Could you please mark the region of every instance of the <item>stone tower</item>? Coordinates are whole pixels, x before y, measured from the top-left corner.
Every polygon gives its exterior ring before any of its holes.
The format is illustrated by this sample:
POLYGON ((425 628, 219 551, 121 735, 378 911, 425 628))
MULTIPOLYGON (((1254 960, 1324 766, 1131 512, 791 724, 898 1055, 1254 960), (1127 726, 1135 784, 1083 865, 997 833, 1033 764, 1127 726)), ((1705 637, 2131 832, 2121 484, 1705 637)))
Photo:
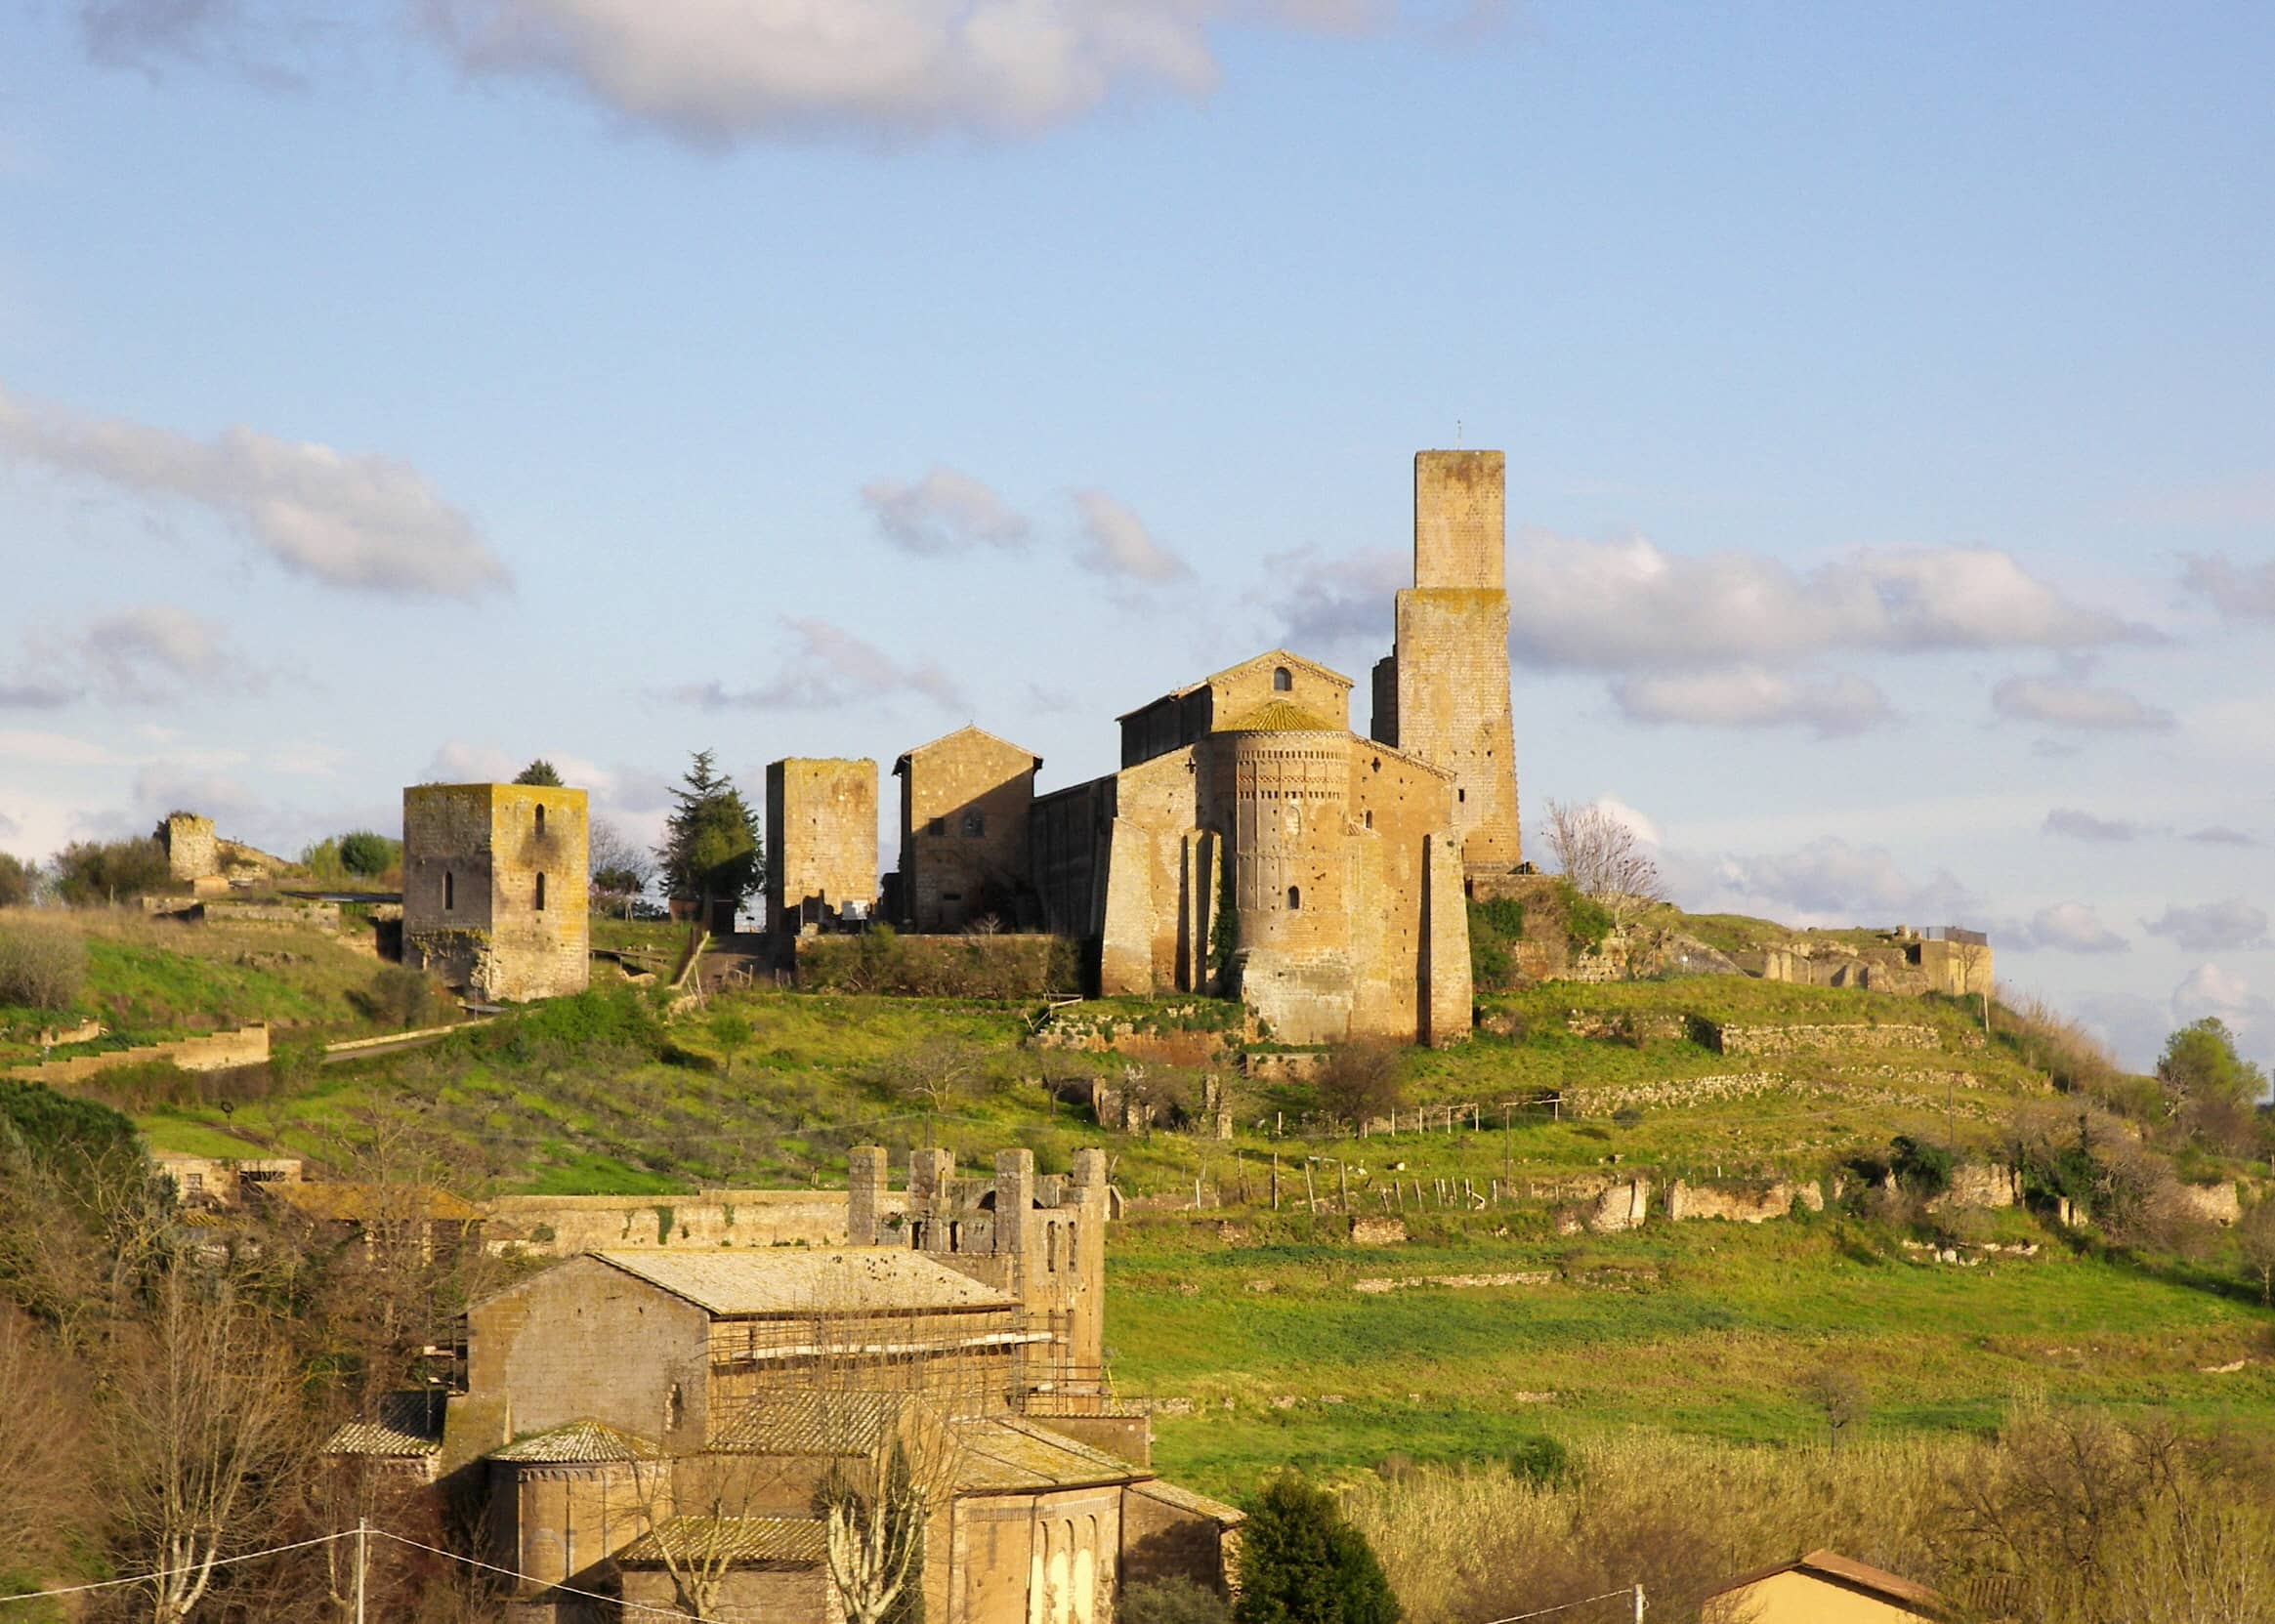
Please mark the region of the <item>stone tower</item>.
POLYGON ((1396 595, 1396 649, 1373 669, 1373 737, 1454 774, 1454 824, 1468 880, 1513 870, 1522 858, 1515 768, 1508 651, 1509 608, 1504 580, 1504 457, 1500 450, 1417 452, 1414 462, 1414 586, 1396 595))
POLYGON ((808 928, 868 919, 878 897, 878 773, 875 760, 822 760, 788 758, 769 764, 766 770, 765 869, 766 930, 778 953, 787 955, 790 940, 808 928))
POLYGON ((580 789, 484 783, 417 785, 403 790, 403 961, 484 1002, 562 996, 583 991, 588 983, 588 832, 586 792, 580 789))

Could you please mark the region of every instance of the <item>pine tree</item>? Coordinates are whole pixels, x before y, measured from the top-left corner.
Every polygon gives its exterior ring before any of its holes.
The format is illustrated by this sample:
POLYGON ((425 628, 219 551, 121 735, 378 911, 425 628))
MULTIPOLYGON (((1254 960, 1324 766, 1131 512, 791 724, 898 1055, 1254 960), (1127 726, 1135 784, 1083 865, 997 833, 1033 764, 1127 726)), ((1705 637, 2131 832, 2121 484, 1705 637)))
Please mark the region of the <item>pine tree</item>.
POLYGON ((667 821, 664 843, 656 854, 670 895, 699 901, 707 918, 715 901, 728 901, 737 906, 764 879, 758 821, 729 775, 716 771, 714 751, 695 751, 682 786, 670 791, 677 805, 667 821))
POLYGON ((548 787, 563 787, 563 782, 557 770, 550 761, 544 758, 536 758, 513 781, 519 785, 548 787))

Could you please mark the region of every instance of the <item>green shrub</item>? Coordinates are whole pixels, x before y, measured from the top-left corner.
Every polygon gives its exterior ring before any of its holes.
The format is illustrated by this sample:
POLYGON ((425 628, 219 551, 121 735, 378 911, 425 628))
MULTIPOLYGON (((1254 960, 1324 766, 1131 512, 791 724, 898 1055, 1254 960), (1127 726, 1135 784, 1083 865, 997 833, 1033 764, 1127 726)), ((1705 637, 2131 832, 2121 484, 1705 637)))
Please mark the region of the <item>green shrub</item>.
POLYGON ((22 906, 30 901, 36 888, 37 873, 33 866, 8 853, 0 852, 0 907, 22 906))
POLYGON ((800 987, 812 991, 1020 1000, 1068 989, 1077 980, 1074 942, 1060 937, 1033 935, 978 935, 951 937, 902 937, 880 923, 857 935, 822 936, 800 943, 797 973, 800 987))
POLYGON ((172 883, 165 852, 156 839, 144 838, 105 842, 74 842, 56 857, 57 889, 63 901, 75 906, 104 905, 164 889, 172 883))
POLYGON ((1153 1581, 1132 1584, 1121 1591, 1116 1611, 1120 1624, 1228 1624, 1230 1613, 1227 1602, 1218 1592, 1184 1576, 1170 1575, 1153 1581))
POLYGON ((1893 1140, 1890 1166, 1902 1187, 1914 1196, 1931 1200, 1950 1189, 1955 1159, 1949 1149, 1919 1141, 1908 1135, 1893 1140))
POLYGON ((1484 901, 1470 901, 1467 906, 1471 950, 1473 987, 1481 991, 1507 990, 1516 967, 1511 947, 1523 937, 1524 908, 1521 902, 1511 898, 1495 898, 1484 901))
POLYGON ((352 831, 339 838, 338 852, 341 867, 349 873, 362 878, 384 873, 400 861, 401 844, 370 829, 352 831))
POLYGON ((1258 1497, 1243 1529, 1242 1594, 1232 1615, 1238 1624, 1398 1624, 1402 1612, 1371 1546, 1347 1520, 1335 1498, 1290 1471, 1272 1479, 1258 1497))
POLYGON ((1576 952, 1598 952, 1615 927, 1615 919, 1602 903, 1568 885, 1561 888, 1566 908, 1566 933, 1569 945, 1576 952))
POLYGON ((1572 1478, 1573 1468, 1568 1451, 1559 1440, 1551 1437, 1543 1436, 1523 1441, 1511 1454, 1509 1465, 1512 1475, 1523 1481, 1548 1487, 1562 1486, 1572 1478))
POLYGON ((82 992, 86 973, 86 953, 80 937, 69 931, 50 926, 13 923, 0 928, 0 1004, 46 1012, 60 1012, 71 1008, 82 992))
POLYGON ((383 966, 366 989, 349 994, 350 999, 366 1018, 378 1024, 407 1030, 431 1020, 438 1012, 435 985, 422 971, 406 966, 383 966))

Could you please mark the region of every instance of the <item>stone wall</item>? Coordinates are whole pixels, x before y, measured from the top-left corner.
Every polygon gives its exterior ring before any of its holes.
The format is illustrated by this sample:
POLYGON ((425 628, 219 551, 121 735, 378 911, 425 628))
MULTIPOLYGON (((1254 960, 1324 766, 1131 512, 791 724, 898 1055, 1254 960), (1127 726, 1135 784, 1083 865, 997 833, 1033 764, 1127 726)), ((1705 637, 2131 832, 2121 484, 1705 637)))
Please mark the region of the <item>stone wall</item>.
POLYGON ((1701 1039, 1706 1046, 1725 1055, 1775 1055, 1821 1052, 1838 1049, 1939 1049, 1942 1035, 1935 1026, 1923 1024, 1825 1023, 1765 1025, 1743 1025, 1701 1022, 1701 1039))
POLYGON ((203 1072, 266 1063, 271 1056, 271 1027, 261 1022, 236 1030, 174 1040, 124 1050, 79 1056, 8 1070, 6 1075, 54 1085, 85 1078, 123 1065, 165 1061, 187 1071, 203 1072))
POLYGON ((1780 1181, 1765 1185, 1715 1186, 1690 1184, 1679 1179, 1670 1186, 1667 1196, 1667 1214, 1671 1222, 1711 1219, 1755 1224, 1788 1216, 1796 1200, 1814 1211, 1823 1211, 1824 1199, 1821 1187, 1813 1181, 1801 1185, 1780 1181))
MULTIPOLYGON (((848 1236, 848 1193, 841 1190, 722 1190, 691 1195, 634 1196, 503 1196, 486 1203, 485 1238, 489 1251, 566 1257, 588 1251, 724 1247, 760 1248, 781 1245, 843 1246, 848 1236)), ((887 1192, 879 1209, 884 1216, 905 1213, 906 1201, 898 1192, 887 1192)))
POLYGON ((765 929, 779 940, 804 928, 833 924, 853 905, 854 917, 864 918, 873 910, 878 891, 878 768, 873 760, 825 760, 786 758, 767 767, 764 835, 766 854, 765 929))
POLYGON ((899 900, 906 917, 900 922, 919 932, 954 932, 984 913, 994 913, 1006 927, 1018 927, 1023 906, 1040 919, 1029 874, 1029 821, 1038 756, 976 728, 968 727, 904 754, 893 769, 901 780, 902 807, 899 900))

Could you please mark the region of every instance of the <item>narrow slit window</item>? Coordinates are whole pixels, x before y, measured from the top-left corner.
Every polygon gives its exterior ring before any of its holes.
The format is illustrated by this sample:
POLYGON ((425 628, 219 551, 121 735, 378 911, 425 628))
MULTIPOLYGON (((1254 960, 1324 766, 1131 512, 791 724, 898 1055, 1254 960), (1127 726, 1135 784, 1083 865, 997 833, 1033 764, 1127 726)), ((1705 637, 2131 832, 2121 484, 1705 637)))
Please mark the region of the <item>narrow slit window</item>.
POLYGON ((445 911, 453 910, 455 903, 454 874, 446 869, 443 876, 442 896, 442 906, 445 911))
POLYGON ((534 823, 536 835, 541 838, 545 835, 546 815, 546 810, 542 805, 538 805, 534 812, 534 823))
POLYGON ((540 871, 535 878, 535 907, 537 911, 544 911, 547 905, 546 887, 546 875, 540 871))
POLYGON ((1296 886, 1290 886, 1287 891, 1286 897, 1287 908, 1291 911, 1299 910, 1301 905, 1300 888, 1296 886))

